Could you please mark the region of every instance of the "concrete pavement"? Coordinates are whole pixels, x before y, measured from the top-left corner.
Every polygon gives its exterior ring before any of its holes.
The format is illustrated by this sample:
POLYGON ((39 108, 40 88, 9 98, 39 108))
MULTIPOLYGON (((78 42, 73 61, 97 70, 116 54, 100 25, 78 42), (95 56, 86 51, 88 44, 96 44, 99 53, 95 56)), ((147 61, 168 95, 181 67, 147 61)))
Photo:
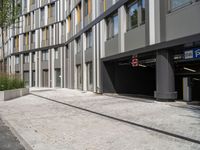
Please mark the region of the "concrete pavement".
POLYGON ((88 92, 86 93, 81 91, 65 89, 32 89, 32 94, 10 101, 0 103, 0 113, 9 123, 31 147, 32 149, 39 150, 102 150, 147 150, 145 149, 152 150, 179 150, 196 150, 200 149, 200 144, 197 143, 200 141, 200 108, 198 107, 188 106, 183 103, 162 103, 144 100, 136 98, 131 100, 102 95, 98 95, 88 92))
POLYGON ((0 120, 0 150, 25 150, 24 148, 17 139, 12 133, 10 130, 5 124, 2 120, 1 118, 0 120))

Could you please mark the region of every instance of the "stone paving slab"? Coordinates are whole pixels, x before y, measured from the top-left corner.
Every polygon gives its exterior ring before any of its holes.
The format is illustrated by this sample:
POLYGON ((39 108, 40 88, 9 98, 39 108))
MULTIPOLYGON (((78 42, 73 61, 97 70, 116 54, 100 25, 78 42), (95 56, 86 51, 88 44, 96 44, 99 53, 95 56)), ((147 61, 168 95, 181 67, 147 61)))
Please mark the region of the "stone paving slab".
MULTIPOLYGON (((127 124, 98 115, 77 109, 68 106, 53 102, 37 96, 29 95, 7 102, 0 102, 0 113, 34 150, 170 150, 200 150, 200 145, 187 141, 155 132, 127 124)), ((141 102, 104 96, 99 96, 92 93, 84 93, 80 91, 61 89, 37 91, 39 89, 33 89, 35 94, 55 99, 61 101, 97 111, 103 112, 112 115, 135 121, 134 119, 143 120, 143 123, 155 124, 159 127, 159 122, 162 128, 166 123, 166 129, 172 131, 171 127, 174 128, 177 126, 179 132, 187 131, 193 133, 184 134, 198 139, 199 131, 197 124, 199 120, 197 115, 194 117, 186 117, 198 113, 181 108, 173 107, 169 104, 159 103, 152 103, 152 104, 141 102), (181 113, 185 124, 183 125, 176 122, 175 123, 169 122, 173 120, 174 122, 181 113), (166 111, 170 111, 164 115, 161 114, 166 111), (179 124, 180 125, 185 129, 180 130, 179 124), (176 111, 176 115, 172 114, 176 111), (188 124, 191 127, 187 127, 188 124), (148 117, 152 119, 151 121, 148 117)), ((178 119, 182 120, 180 116, 178 119)))

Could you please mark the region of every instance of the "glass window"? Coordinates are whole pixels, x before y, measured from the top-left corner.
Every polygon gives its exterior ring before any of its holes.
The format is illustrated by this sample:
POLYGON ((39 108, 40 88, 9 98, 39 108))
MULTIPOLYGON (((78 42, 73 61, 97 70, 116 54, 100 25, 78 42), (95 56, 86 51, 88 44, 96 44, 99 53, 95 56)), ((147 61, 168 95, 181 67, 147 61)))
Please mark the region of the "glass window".
POLYGON ((128 30, 132 29, 138 26, 138 5, 137 1, 133 1, 132 3, 128 4, 127 8, 128 10, 128 15, 127 13, 128 17, 128 19, 127 17, 128 21, 128 30))
POLYGON ((88 14, 88 0, 85 0, 85 16, 89 15, 88 14))
POLYGON ((170 0, 171 4, 171 9, 174 9, 182 6, 192 1, 190 0, 170 0))
POLYGON ((35 32, 34 30, 31 34, 31 43, 35 43, 35 32))
POLYGON ((15 59, 15 63, 18 64, 19 64, 19 56, 16 56, 15 59))
POLYGON ((24 55, 23 59, 24 57, 24 64, 29 63, 29 55, 27 54, 25 55, 24 55))
POLYGON ((92 30, 91 30, 87 32, 86 37, 86 48, 91 48, 92 46, 92 30))
POLYGON ((107 19, 107 37, 108 39, 112 38, 116 35, 118 34, 119 27, 118 14, 115 14, 113 15, 108 18, 107 19))
POLYGON ((48 50, 44 51, 42 53, 42 59, 43 61, 47 61, 48 59, 48 50))
POLYGON ((145 21, 145 0, 140 0, 141 10, 142 8, 141 12, 142 10, 142 23, 146 22, 145 21))
POLYGON ((55 49, 55 59, 59 59, 59 53, 58 49, 55 49))
POLYGON ((77 52, 81 51, 81 42, 80 38, 81 37, 77 38, 76 43, 77 41, 77 52))
POLYGON ((118 27, 119 29, 118 24, 118 15, 116 15, 113 17, 113 21, 114 31, 114 36, 118 34, 118 27))
POLYGON ((32 53, 32 63, 36 63, 35 62, 36 57, 35 59, 35 53, 32 53))
POLYGON ((41 21, 44 21, 44 8, 45 7, 41 8, 41 21))

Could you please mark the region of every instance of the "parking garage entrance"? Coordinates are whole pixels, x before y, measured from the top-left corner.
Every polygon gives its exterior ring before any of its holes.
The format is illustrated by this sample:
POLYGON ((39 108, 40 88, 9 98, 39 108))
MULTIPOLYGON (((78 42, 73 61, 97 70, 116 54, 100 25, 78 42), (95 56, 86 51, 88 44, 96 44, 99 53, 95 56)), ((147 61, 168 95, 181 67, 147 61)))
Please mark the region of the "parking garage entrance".
POLYGON ((139 97, 154 98, 154 92, 156 89, 156 79, 155 54, 146 54, 144 55, 132 56, 121 59, 105 62, 103 64, 102 73, 103 89, 103 93, 117 93, 117 94, 133 96, 139 97))
POLYGON ((180 62, 176 63, 175 67, 176 69, 176 89, 178 92, 178 99, 188 101, 200 101, 200 65, 199 67, 200 61, 183 61, 185 62, 180 62))

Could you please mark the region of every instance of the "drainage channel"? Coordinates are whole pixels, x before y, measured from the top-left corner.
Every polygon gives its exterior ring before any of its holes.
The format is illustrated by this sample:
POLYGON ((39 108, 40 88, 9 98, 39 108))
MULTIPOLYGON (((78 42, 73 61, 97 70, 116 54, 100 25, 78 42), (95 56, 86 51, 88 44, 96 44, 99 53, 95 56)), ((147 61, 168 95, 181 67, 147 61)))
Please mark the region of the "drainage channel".
POLYGON ((135 126, 148 130, 156 132, 162 134, 170 136, 176 138, 187 141, 198 144, 200 144, 200 141, 198 140, 187 137, 180 135, 172 133, 158 129, 150 127, 140 124, 133 122, 118 118, 111 116, 101 113, 97 112, 87 109, 73 105, 66 103, 62 102, 52 99, 45 97, 35 94, 31 93, 33 95, 47 100, 50 101, 64 105, 84 111, 91 113, 107 118, 127 124, 135 126))

